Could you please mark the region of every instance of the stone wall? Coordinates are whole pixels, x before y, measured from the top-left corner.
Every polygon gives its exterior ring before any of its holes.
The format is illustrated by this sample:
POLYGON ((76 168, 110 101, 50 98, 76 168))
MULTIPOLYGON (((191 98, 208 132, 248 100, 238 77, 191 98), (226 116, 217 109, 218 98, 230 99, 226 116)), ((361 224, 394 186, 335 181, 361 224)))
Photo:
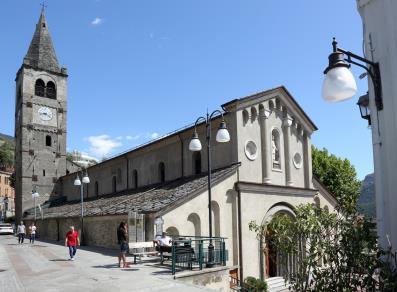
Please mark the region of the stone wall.
MULTIPOLYGON (((117 239, 117 233, 116 231, 121 221, 127 222, 127 215, 117 215, 115 216, 87 217, 84 218, 84 233, 86 245, 103 247, 108 248, 118 248, 117 239)), ((78 230, 81 235, 81 222, 80 218, 73 217, 75 218, 65 218, 53 219, 37 220, 37 232, 40 238, 50 240, 59 241, 63 242, 66 234, 70 226, 74 226, 76 230, 78 230)), ((24 224, 28 226, 32 223, 27 219, 24 224)))

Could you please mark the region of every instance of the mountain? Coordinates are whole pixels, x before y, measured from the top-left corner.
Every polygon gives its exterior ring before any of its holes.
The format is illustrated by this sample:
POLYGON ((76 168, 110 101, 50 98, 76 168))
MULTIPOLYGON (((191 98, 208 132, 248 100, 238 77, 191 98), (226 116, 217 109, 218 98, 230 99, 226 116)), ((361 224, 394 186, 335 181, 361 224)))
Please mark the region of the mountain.
POLYGON ((12 136, 8 136, 10 135, 0 133, 0 140, 6 140, 12 142, 14 141, 14 137, 12 136))
POLYGON ((376 217, 375 193, 375 187, 374 174, 372 173, 373 174, 368 174, 362 182, 362 184, 361 193, 357 203, 358 209, 363 213, 371 217, 376 217))

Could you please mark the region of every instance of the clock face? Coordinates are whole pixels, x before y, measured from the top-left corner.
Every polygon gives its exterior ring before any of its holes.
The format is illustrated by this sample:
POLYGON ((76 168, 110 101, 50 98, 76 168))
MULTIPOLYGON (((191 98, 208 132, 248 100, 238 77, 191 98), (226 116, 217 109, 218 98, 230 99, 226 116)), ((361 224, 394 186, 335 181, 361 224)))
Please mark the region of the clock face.
POLYGON ((41 120, 46 121, 50 121, 52 119, 53 115, 53 114, 50 108, 46 107, 41 107, 38 109, 38 113, 41 120))

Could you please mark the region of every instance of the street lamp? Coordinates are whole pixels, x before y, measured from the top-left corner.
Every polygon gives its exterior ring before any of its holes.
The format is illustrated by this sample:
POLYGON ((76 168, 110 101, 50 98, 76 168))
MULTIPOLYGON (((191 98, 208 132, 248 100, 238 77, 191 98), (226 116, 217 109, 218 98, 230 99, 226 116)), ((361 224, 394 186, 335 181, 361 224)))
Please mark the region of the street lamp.
POLYGON ((34 201, 34 222, 36 222, 36 198, 38 198, 40 196, 36 189, 36 186, 34 186, 34 189, 32 191, 32 197, 34 201))
POLYGON ((74 181, 74 185, 76 186, 80 186, 81 202, 81 245, 84 245, 84 220, 83 222, 84 214, 83 195, 83 185, 86 184, 91 183, 86 170, 84 177, 83 175, 82 180, 82 182, 80 179, 78 174, 77 173, 76 178, 74 181))
POLYGON ((196 121, 194 126, 194 130, 192 138, 189 144, 189 150, 194 152, 201 151, 202 147, 201 143, 198 137, 197 129, 197 125, 200 121, 204 121, 206 126, 207 155, 208 173, 208 198, 209 220, 209 236, 210 242, 208 248, 208 258, 207 267, 212 267, 214 264, 214 247, 212 241, 212 212, 211 201, 212 203, 211 194, 211 148, 210 144, 211 136, 211 120, 215 114, 221 114, 222 120, 218 129, 216 137, 216 141, 220 143, 225 143, 230 141, 230 136, 226 126, 222 112, 218 110, 214 110, 210 115, 207 111, 206 117, 199 117, 196 121))
POLYGON ((357 86, 354 77, 349 69, 351 63, 366 70, 368 74, 371 78, 374 86, 376 109, 379 111, 383 109, 382 93, 381 84, 381 79, 379 67, 379 63, 376 63, 345 50, 337 47, 337 43, 334 37, 333 39, 332 45, 333 47, 333 51, 329 56, 329 66, 324 70, 325 77, 322 89, 322 98, 328 101, 342 101, 355 95, 357 91, 357 86))
POLYGON ((371 125, 371 121, 369 105, 369 97, 368 92, 367 94, 360 96, 359 101, 358 99, 357 105, 359 106, 360 112, 362 118, 368 120, 368 125, 371 125))

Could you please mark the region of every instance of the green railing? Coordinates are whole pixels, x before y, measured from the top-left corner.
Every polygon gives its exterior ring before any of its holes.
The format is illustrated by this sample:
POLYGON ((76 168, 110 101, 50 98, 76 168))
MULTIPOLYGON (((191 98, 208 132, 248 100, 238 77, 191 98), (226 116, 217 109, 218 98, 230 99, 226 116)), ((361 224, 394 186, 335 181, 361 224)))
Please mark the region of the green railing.
MULTIPOLYGON (((190 269, 197 268, 201 270, 206 267, 209 261, 208 245, 210 244, 210 240, 208 237, 186 236, 178 236, 177 238, 173 238, 172 253, 172 274, 174 275, 177 269, 190 269)), ((220 237, 212 237, 212 243, 214 247, 212 264, 225 266, 228 259, 228 252, 225 243, 226 238, 220 237)))

